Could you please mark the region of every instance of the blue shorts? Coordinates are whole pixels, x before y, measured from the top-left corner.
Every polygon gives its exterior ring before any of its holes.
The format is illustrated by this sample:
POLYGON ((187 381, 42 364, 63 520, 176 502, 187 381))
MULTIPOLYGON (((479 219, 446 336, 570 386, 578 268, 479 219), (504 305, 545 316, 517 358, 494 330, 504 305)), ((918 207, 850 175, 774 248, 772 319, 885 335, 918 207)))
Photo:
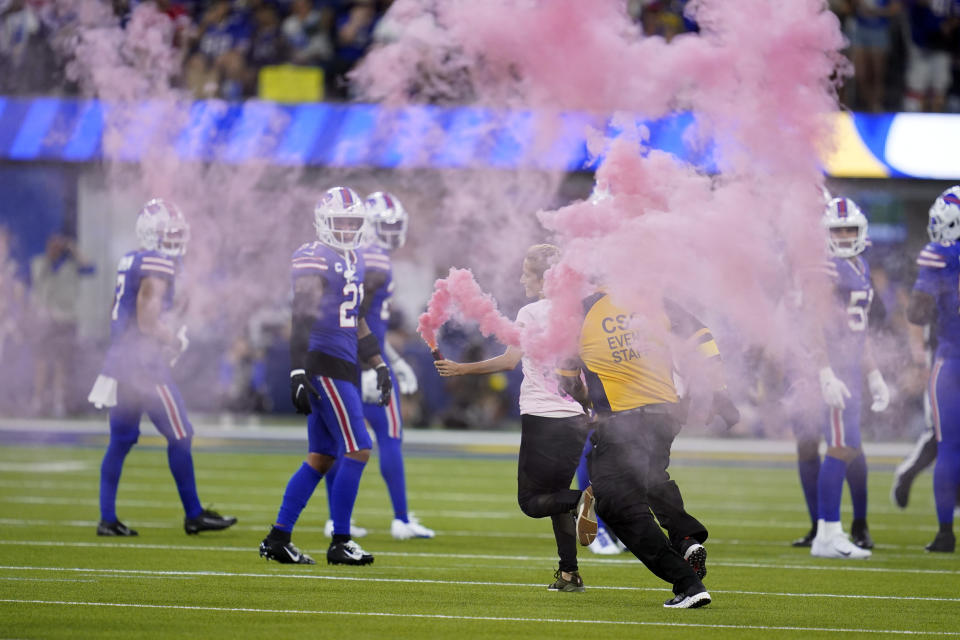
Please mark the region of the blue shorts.
POLYGON ((351 453, 361 450, 372 448, 372 441, 364 423, 363 409, 359 389, 354 383, 323 376, 311 376, 312 382, 320 397, 316 397, 312 392, 308 394, 312 410, 308 420, 308 430, 309 452, 336 457, 342 452, 351 453))
POLYGON ((845 408, 841 410, 827 407, 827 421, 823 433, 828 446, 857 448, 861 447, 860 421, 862 406, 862 399, 860 390, 862 377, 861 371, 854 374, 848 375, 837 374, 846 385, 851 394, 851 398, 845 398, 845 408))
POLYGON ((378 441, 388 437, 402 440, 402 423, 400 403, 400 395, 395 376, 391 376, 393 383, 393 387, 390 402, 387 406, 380 406, 376 404, 363 403, 363 414, 373 429, 378 441))
POLYGON ((142 414, 146 413, 160 433, 170 442, 191 439, 194 433, 192 425, 188 418, 184 402, 176 385, 171 381, 158 381, 148 384, 133 384, 118 382, 117 391, 117 405, 110 409, 110 420, 111 438, 137 441, 139 434, 139 427, 142 414))

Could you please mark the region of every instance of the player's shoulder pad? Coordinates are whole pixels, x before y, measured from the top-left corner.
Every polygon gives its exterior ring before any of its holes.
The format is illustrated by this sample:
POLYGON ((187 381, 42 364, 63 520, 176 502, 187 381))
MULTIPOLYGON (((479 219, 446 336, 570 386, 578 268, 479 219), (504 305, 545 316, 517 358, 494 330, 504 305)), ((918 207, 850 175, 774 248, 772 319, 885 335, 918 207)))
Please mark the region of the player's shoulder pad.
POLYGON ((329 270, 328 261, 328 257, 323 249, 325 246, 318 242, 312 242, 301 245, 293 254, 291 260, 291 267, 294 275, 301 274, 324 274, 329 270))
POLYGON ((175 277, 177 269, 177 263, 173 260, 156 251, 146 250, 140 250, 133 253, 135 263, 139 261, 139 267, 143 275, 164 277, 162 276, 175 277))
POLYGON ((362 248, 358 251, 359 255, 363 262, 366 269, 371 269, 385 271, 390 271, 392 263, 388 252, 382 248, 371 245, 362 248))
POLYGON ((944 269, 947 265, 948 254, 953 248, 934 242, 930 242, 920 251, 916 260, 916 264, 921 268, 938 269, 944 269))

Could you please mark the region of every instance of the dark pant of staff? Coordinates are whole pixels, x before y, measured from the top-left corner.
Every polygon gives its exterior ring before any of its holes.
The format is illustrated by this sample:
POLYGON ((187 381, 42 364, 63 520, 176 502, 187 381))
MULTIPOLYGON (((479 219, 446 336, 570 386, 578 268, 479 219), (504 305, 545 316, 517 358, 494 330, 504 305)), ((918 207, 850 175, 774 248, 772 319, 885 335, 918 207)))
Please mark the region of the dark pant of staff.
POLYGON ((652 405, 636 410, 614 413, 603 418, 593 436, 593 448, 588 458, 588 465, 596 501, 596 511, 611 530, 648 569, 663 580, 672 584, 674 593, 679 594, 702 584, 690 566, 665 536, 651 512, 651 502, 657 502, 657 518, 676 538, 684 530, 688 535, 697 530, 705 540, 706 532, 703 526, 685 512, 679 490, 666 471, 669 462, 670 448, 678 426, 670 405, 652 405))
POLYGON ((576 549, 577 545, 575 521, 572 511, 579 501, 580 491, 570 488, 586 438, 587 432, 584 416, 560 418, 523 414, 521 418, 521 441, 518 464, 518 504, 525 515, 535 518, 551 517, 559 558, 559 570, 567 572, 577 571, 576 549))

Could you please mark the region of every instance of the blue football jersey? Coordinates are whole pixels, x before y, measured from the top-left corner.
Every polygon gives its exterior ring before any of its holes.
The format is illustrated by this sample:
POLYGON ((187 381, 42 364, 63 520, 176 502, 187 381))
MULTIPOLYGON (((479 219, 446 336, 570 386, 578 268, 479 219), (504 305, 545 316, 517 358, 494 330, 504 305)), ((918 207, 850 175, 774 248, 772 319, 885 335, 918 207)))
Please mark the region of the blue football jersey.
POLYGON ((937 350, 937 357, 955 358, 960 357, 960 244, 954 243, 943 245, 939 243, 929 243, 921 251, 916 261, 918 269, 914 290, 929 294, 935 298, 937 311, 936 330, 938 343, 937 350))
POLYGON ((357 341, 358 309, 364 294, 363 287, 364 267, 362 258, 353 250, 344 255, 320 242, 312 242, 302 246, 293 254, 291 279, 293 283, 300 277, 320 275, 325 281, 322 297, 319 302, 315 321, 310 332, 308 350, 327 354, 351 363, 357 363, 357 341))
POLYGON ((826 323, 824 332, 831 365, 835 369, 846 371, 859 371, 862 365, 863 356, 867 332, 868 317, 874 294, 870 279, 869 265, 859 255, 851 259, 839 258, 829 258, 826 264, 826 270, 833 282, 833 291, 836 301, 845 311, 841 321, 826 323))
POLYGON ((111 342, 104 365, 104 373, 115 378, 134 367, 140 369, 164 365, 160 346, 155 339, 144 336, 139 330, 137 314, 137 299, 144 278, 153 277, 168 282, 161 311, 168 311, 173 305, 176 276, 179 264, 155 251, 137 250, 126 253, 118 263, 114 301, 111 311, 111 342))
POLYGON ((382 283, 374 292, 366 291, 366 295, 373 297, 366 302, 369 306, 365 318, 371 331, 376 337, 380 345, 381 353, 383 353, 385 339, 390 312, 390 304, 394 288, 391 259, 387 250, 380 247, 371 246, 361 249, 362 258, 366 271, 365 277, 377 276, 377 281, 382 283))

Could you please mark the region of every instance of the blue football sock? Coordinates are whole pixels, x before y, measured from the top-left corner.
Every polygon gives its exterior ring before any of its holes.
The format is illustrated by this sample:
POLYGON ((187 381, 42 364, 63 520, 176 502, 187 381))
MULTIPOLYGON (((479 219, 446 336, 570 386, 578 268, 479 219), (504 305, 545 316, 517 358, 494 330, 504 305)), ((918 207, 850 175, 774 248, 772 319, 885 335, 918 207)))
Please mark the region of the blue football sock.
POLYGON ((394 517, 404 522, 408 521, 404 466, 402 451, 402 440, 397 438, 385 437, 377 441, 381 474, 387 486, 394 512, 394 517))
POLYGON ((350 536, 350 519, 358 492, 361 477, 366 463, 345 456, 340 459, 341 464, 331 500, 330 509, 334 525, 333 535, 350 536))
POLYGON ((293 528, 320 480, 323 476, 305 461, 293 475, 288 482, 277 518, 275 526, 278 530, 291 532, 293 528))
POLYGON ((115 509, 116 495, 124 461, 134 442, 130 441, 122 442, 111 438, 103 459, 101 467, 99 500, 100 506, 101 520, 105 522, 113 522, 118 520, 115 509))
POLYGON ((340 458, 337 458, 333 465, 325 474, 324 481, 327 497, 327 502, 329 518, 331 520, 333 519, 331 506, 333 502, 333 489, 339 468, 340 468, 340 458))
POLYGON ((203 509, 197 494, 192 456, 190 448, 190 439, 170 441, 167 448, 169 468, 175 480, 177 487, 187 518, 196 518, 202 513, 203 509))
POLYGON ((802 489, 808 510, 809 515, 812 523, 816 523, 818 519, 818 503, 817 499, 818 487, 818 480, 820 471, 821 463, 819 456, 807 459, 798 459, 797 463, 799 476, 802 489))
POLYGON ((827 522, 838 522, 840 518, 840 507, 846 464, 839 459, 826 454, 820 469, 818 481, 818 517, 827 522))
POLYGON ((954 520, 954 509, 957 503, 957 493, 960 482, 960 445, 940 442, 933 477, 934 496, 938 521, 942 525, 952 524, 954 520))
POLYGON ((846 478, 850 491, 854 520, 866 520, 867 514, 867 466, 864 454, 861 450, 856 457, 847 464, 846 474, 846 478))

